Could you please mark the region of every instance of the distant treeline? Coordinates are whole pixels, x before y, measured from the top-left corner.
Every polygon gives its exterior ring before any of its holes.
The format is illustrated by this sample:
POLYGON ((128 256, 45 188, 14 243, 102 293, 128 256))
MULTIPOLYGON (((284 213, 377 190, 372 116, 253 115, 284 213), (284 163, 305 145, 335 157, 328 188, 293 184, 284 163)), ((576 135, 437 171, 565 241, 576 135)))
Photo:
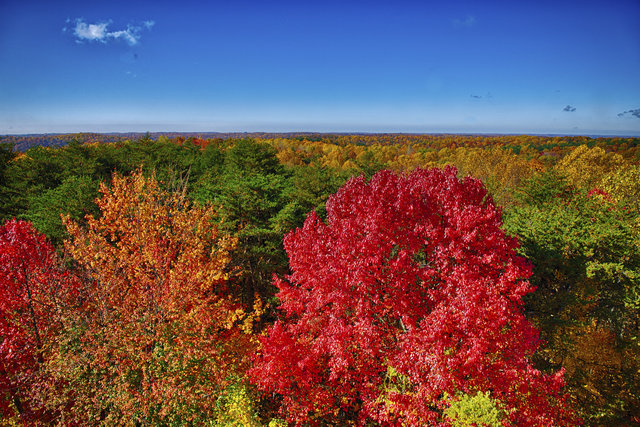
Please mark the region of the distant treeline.
POLYGON ((270 133, 262 132, 231 132, 227 133, 221 132, 147 132, 103 133, 83 132, 85 133, 41 134, 7 135, 0 135, 0 143, 8 143, 13 145, 16 151, 25 151, 34 146, 53 147, 65 146, 69 141, 75 141, 83 143, 109 143, 147 138, 157 140, 161 137, 175 140, 192 138, 201 139, 209 139, 276 138, 292 138, 316 141, 331 140, 338 135, 309 132, 270 133))
POLYGON ((591 147, 597 145, 614 151, 637 147, 640 143, 640 137, 610 137, 531 135, 491 135, 487 134, 477 135, 455 134, 367 133, 332 133, 298 132, 273 133, 265 132, 128 132, 126 133, 76 133, 52 134, 0 135, 0 143, 7 143, 13 145, 15 151, 25 151, 34 146, 53 147, 63 146, 72 141, 83 143, 108 143, 146 139, 156 140, 163 139, 182 141, 192 139, 201 140, 250 138, 260 140, 289 139, 298 141, 321 142, 342 145, 354 144, 359 145, 418 144, 440 149, 445 147, 452 148, 463 146, 491 146, 498 144, 508 147, 517 152, 522 145, 527 145, 539 151, 548 151, 556 152, 560 149, 585 144, 591 147))

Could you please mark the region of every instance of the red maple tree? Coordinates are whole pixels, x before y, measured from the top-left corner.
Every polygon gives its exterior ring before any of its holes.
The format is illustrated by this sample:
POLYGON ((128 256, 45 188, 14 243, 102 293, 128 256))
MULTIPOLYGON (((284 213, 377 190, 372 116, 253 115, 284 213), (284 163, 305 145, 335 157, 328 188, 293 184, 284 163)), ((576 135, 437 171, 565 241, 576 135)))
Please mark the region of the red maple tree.
POLYGON ((28 423, 47 418, 41 405, 33 400, 34 390, 43 379, 41 369, 43 365, 45 346, 50 343, 58 328, 57 320, 60 309, 65 303, 73 282, 66 273, 60 268, 59 261, 52 246, 41 233, 37 232, 29 222, 13 219, 0 228, 0 413, 5 419, 18 415, 21 421, 28 423))
POLYGON ((445 410, 463 396, 488 392, 505 422, 517 425, 545 425, 575 422, 562 394, 562 372, 546 376, 534 368, 529 359, 539 345, 538 332, 522 314, 522 297, 532 290, 527 279, 531 274, 531 266, 515 252, 518 243, 501 230, 501 213, 479 179, 457 179, 455 168, 417 170, 401 177, 386 170, 378 173, 368 182, 362 177, 352 179, 327 202, 327 222, 311 212, 302 227, 285 236, 284 244, 290 259, 291 275, 276 279, 283 316, 269 331, 251 374, 259 388, 281 398, 281 410, 290 422, 311 424, 373 421, 385 425, 448 425, 445 410))

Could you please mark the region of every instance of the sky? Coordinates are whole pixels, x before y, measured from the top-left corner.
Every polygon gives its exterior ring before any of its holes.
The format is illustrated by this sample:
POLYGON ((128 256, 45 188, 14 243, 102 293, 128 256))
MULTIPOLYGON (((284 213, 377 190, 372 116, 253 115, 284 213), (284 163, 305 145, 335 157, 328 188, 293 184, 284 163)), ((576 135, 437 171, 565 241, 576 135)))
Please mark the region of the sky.
POLYGON ((374 132, 568 134, 640 136, 640 0, 569 1, 426 1, 321 1, 166 1, 132 0, 126 1, 0 0, 0 134, 91 132, 143 132, 147 131, 222 132, 374 132))

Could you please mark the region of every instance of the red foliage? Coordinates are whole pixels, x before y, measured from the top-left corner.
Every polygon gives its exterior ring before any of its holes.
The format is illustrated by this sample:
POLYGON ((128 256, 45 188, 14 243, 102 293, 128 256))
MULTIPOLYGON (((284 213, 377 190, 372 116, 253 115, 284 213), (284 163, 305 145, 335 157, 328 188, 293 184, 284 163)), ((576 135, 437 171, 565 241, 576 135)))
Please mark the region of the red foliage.
POLYGON ((413 171, 410 175, 398 176, 386 171, 377 173, 368 184, 363 177, 352 179, 328 201, 326 224, 312 212, 302 227, 284 237, 292 274, 283 279, 275 278, 284 317, 275 323, 263 341, 263 348, 251 373, 254 381, 261 389, 282 396, 282 410, 291 422, 306 423, 355 419, 361 424, 369 420, 384 424, 433 425, 443 421, 442 411, 456 394, 488 391, 515 425, 546 425, 565 422, 572 417, 564 403, 562 372, 549 377, 534 369, 528 359, 539 344, 537 330, 523 317, 521 297, 532 290, 527 280, 532 268, 514 252, 518 244, 501 230, 501 215, 480 181, 470 178, 458 180, 454 168, 413 171))
POLYGON ((606 200, 610 202, 612 202, 612 200, 611 195, 607 192, 599 188, 595 187, 588 192, 588 196, 590 197, 599 196, 606 200))
POLYGON ((191 141, 193 144, 193 145, 197 146, 202 149, 206 148, 209 142, 208 141, 198 137, 194 137, 191 141))
POLYGON ((60 304, 63 303, 62 292, 69 284, 66 274, 59 269, 57 258, 53 248, 43 235, 34 230, 29 222, 12 220, 0 228, 0 414, 8 418, 17 411, 23 421, 32 420, 43 416, 30 399, 33 389, 39 380, 39 369, 43 361, 43 349, 50 341, 57 327, 56 316, 60 304))

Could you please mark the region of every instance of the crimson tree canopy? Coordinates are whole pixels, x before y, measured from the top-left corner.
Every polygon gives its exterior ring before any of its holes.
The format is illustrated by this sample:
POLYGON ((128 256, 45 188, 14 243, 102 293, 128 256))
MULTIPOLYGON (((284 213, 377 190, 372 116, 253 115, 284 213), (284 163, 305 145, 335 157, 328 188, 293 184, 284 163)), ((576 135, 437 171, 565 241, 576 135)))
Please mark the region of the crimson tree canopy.
POLYGON ((432 425, 445 422, 443 412, 460 397, 487 391, 506 421, 521 425, 546 425, 565 421, 572 416, 564 405, 562 374, 542 375, 528 360, 539 344, 537 330, 523 317, 521 297, 532 290, 527 280, 531 273, 530 265, 515 253, 517 242, 501 230, 501 212, 478 179, 457 180, 455 168, 417 170, 401 177, 388 171, 378 172, 368 183, 363 177, 353 178, 328 201, 326 223, 312 212, 302 227, 284 237, 292 273, 285 278, 275 278, 283 315, 266 336, 251 377, 261 389, 281 396, 282 412, 295 423, 356 420, 372 420, 381 424, 432 425))
POLYGON ((29 222, 14 219, 5 223, 0 229, 0 417, 9 417, 17 410, 21 420, 28 423, 45 416, 36 402, 32 401, 34 388, 38 388, 39 372, 43 362, 43 353, 46 346, 50 343, 57 328, 57 315, 62 304, 67 303, 67 294, 72 291, 73 282, 59 267, 59 261, 53 248, 44 235, 36 231, 29 222))

